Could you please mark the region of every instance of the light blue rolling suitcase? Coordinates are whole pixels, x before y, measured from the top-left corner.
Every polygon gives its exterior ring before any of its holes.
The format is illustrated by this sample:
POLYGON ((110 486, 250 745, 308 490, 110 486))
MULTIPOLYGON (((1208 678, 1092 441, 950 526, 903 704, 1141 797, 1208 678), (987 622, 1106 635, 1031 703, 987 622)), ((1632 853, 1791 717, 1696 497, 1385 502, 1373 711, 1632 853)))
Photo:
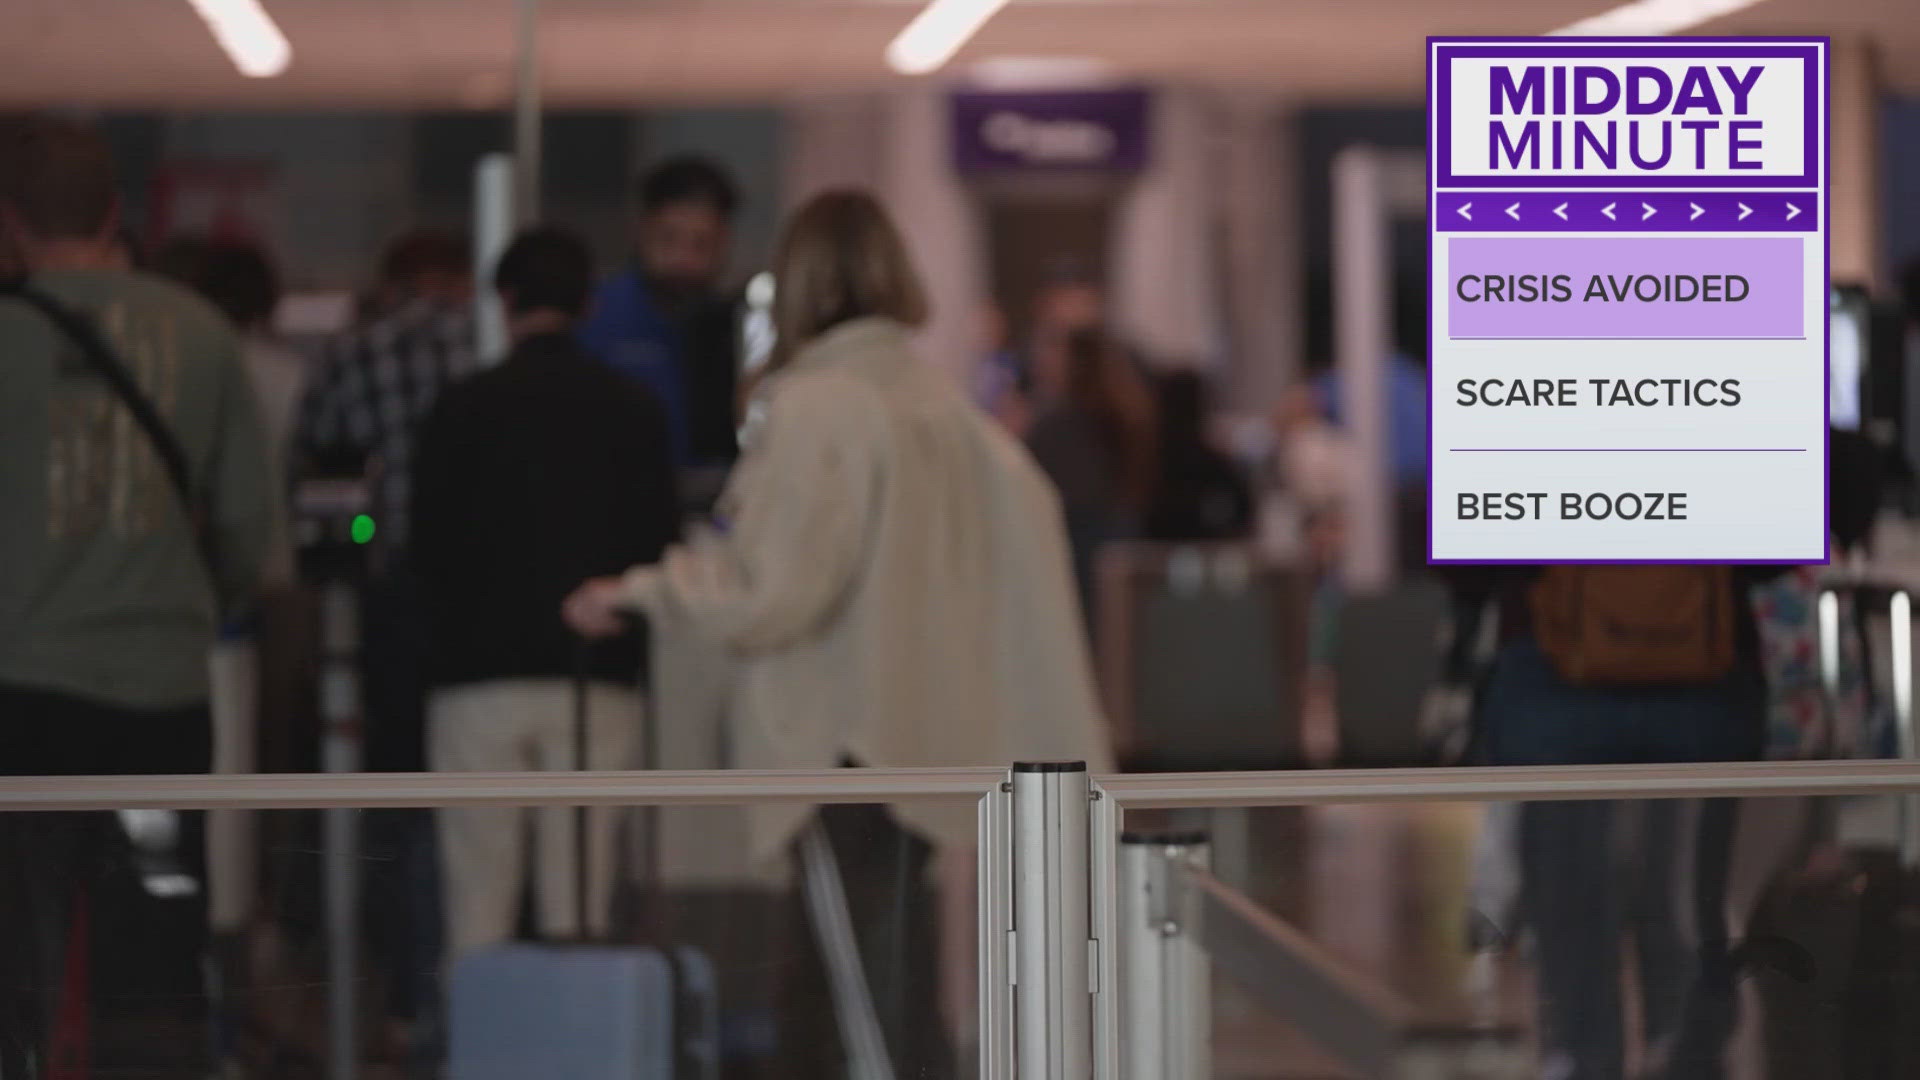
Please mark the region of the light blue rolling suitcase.
MULTIPOLYGON (((449 1080, 718 1080, 719 1058, 717 983, 710 959, 691 947, 582 943, 514 943, 470 954, 455 961, 448 976, 449 1080)), ((575 815, 578 926, 587 927, 586 814, 584 806, 575 815)), ((585 666, 574 684, 575 761, 587 766, 585 666)), ((658 868, 649 866, 646 887, 658 888, 658 868)))
POLYGON ((690 949, 674 949, 671 956, 657 949, 586 945, 514 944, 465 956, 453 966, 450 996, 450 1076, 455 1080, 709 1080, 717 1075, 718 1046, 713 970, 704 957, 690 949))

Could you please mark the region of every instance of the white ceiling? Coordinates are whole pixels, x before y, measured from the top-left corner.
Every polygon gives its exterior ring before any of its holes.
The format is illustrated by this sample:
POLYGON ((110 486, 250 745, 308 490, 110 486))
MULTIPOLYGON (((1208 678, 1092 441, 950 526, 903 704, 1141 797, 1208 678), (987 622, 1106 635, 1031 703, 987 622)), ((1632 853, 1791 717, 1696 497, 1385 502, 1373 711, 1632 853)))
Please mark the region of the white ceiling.
MULTIPOLYGON (((263 0, 294 46, 293 66, 279 79, 251 80, 238 76, 185 0, 0 0, 0 103, 140 107, 491 106, 501 104, 511 86, 516 0, 263 0)), ((1424 39, 1429 34, 1527 34, 1544 32, 1613 6, 1611 0, 1163 0, 1014 0, 962 54, 961 62, 1000 55, 1093 57, 1140 77, 1215 81, 1300 97, 1416 99, 1421 95, 1424 39)), ((649 100, 757 99, 889 82, 882 49, 918 8, 912 0, 543 0, 542 79, 549 104, 626 105, 649 100)), ((1714 33, 1817 33, 1875 42, 1885 77, 1894 88, 1920 92, 1920 0, 1767 0, 1701 30, 1714 33)))

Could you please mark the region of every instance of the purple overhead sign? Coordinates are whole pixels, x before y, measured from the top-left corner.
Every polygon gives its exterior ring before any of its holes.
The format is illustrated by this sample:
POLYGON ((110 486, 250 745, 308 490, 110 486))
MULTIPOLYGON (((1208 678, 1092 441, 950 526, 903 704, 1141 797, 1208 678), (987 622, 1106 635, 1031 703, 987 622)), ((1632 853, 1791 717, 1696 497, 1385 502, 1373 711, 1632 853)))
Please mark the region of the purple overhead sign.
POLYGON ((1148 95, 1143 89, 1124 89, 1044 92, 959 91, 951 98, 954 166, 964 173, 1017 170, 1132 172, 1145 168, 1148 151, 1148 95))
POLYGON ((1430 557, 1435 563, 1822 562, 1827 558, 1828 42, 1816 38, 1501 38, 1429 40, 1430 557))

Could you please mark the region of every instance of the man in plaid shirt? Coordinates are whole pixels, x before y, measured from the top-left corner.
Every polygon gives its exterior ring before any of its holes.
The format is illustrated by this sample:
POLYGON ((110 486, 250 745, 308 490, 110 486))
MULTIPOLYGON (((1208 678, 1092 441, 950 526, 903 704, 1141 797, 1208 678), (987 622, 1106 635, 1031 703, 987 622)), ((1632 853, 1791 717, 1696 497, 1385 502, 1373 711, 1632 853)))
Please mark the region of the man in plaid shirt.
MULTIPOLYGON (((470 307, 471 271, 466 243, 455 234, 419 229, 394 242, 383 259, 380 285, 363 320, 328 343, 301 405, 294 442, 295 473, 306 475, 347 462, 370 476, 375 527, 360 605, 365 768, 370 771, 423 772, 427 653, 425 618, 407 551, 411 478, 417 438, 442 391, 477 368, 475 329, 470 307)), ((369 875, 370 944, 390 975, 390 1015, 417 1053, 431 1054, 430 985, 424 981, 439 957, 437 865, 430 812, 402 810, 371 813, 366 819, 369 875)))
POLYGON ((345 455, 365 458, 374 483, 375 565, 381 572, 404 566, 413 446, 419 429, 444 388, 476 367, 474 326, 470 307, 470 270, 465 243, 456 236, 429 229, 405 235, 390 248, 383 261, 381 289, 373 299, 372 316, 327 342, 315 381, 302 402, 297 433, 299 454, 308 462, 345 455))

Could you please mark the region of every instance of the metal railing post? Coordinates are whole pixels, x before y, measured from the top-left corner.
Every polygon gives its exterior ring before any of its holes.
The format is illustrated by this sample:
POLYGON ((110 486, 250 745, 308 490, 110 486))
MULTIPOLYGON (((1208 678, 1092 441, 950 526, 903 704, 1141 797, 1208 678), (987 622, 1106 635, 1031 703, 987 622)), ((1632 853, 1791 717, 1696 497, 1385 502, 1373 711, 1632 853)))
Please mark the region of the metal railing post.
MULTIPOLYGON (((1895 590, 1889 601, 1889 649, 1895 713, 1896 757, 1905 761, 1920 759, 1920 730, 1916 729, 1914 690, 1912 626, 1913 614, 1911 596, 1906 590, 1895 590)), ((1910 868, 1920 866, 1920 796, 1908 791, 1899 798, 1896 841, 1902 864, 1910 868)))
POLYGON ((492 286, 492 273, 510 244, 516 228, 514 199, 515 163, 511 154, 493 153, 482 157, 475 167, 473 187, 473 240, 475 277, 472 300, 475 320, 476 357, 481 364, 490 366, 504 359, 509 347, 504 308, 498 293, 492 286))
POLYGON ((1119 874, 1119 991, 1123 1013, 1119 1075, 1122 1080, 1208 1080, 1211 1076, 1211 967, 1199 937, 1199 907, 1177 870, 1180 865, 1206 869, 1209 853, 1204 833, 1127 834, 1120 837, 1119 874))
POLYGON ((1012 989, 1014 980, 1012 947, 1013 905, 1012 783, 1009 778, 998 783, 979 803, 978 874, 978 1035, 979 1075, 982 1080, 1011 1080, 1015 1076, 1012 989))
POLYGON ((1065 763, 1020 763, 1012 771, 1013 930, 1016 1075, 1022 1080, 1088 1080, 1092 1075, 1094 983, 1090 901, 1091 786, 1084 762, 1065 763))
MULTIPOLYGON (((322 810, 326 931, 328 1074, 329 1080, 354 1080, 359 1075, 358 978, 360 876, 359 871, 359 810, 344 807, 322 810)), ((322 598, 322 641, 324 654, 322 682, 323 766, 328 772, 350 773, 359 769, 361 702, 359 672, 359 602, 352 585, 341 578, 327 583, 322 598)))
POLYGON ((1096 1080, 1120 1080, 1120 1031, 1121 1021, 1118 948, 1119 926, 1119 841, 1123 817, 1121 809, 1097 782, 1090 785, 1090 824, 1089 889, 1091 978, 1093 998, 1093 1074, 1096 1080))

